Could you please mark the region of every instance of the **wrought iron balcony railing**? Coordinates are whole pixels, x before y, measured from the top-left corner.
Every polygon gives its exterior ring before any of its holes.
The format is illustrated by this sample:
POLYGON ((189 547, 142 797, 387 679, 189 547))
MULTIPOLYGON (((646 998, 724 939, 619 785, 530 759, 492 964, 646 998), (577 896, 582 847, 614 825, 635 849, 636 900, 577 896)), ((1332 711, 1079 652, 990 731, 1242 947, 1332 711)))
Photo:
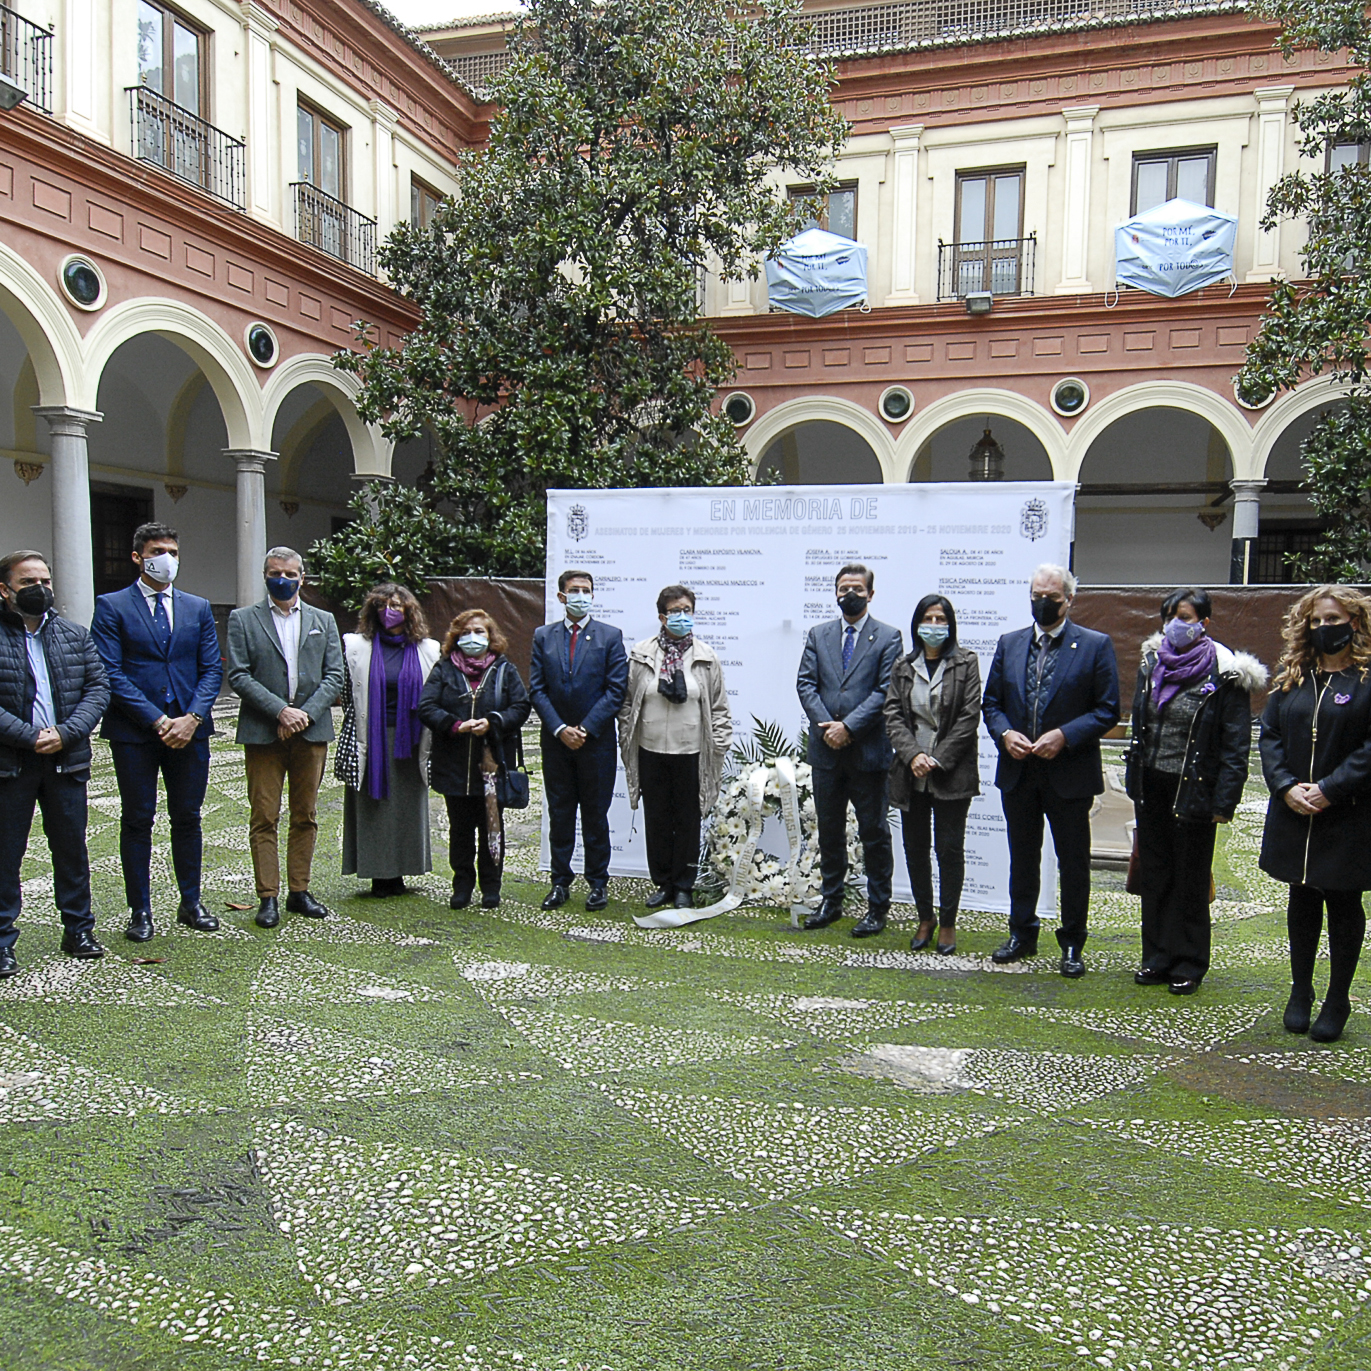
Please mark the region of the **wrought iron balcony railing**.
POLYGON ((1033 295, 1036 235, 1021 238, 969 243, 939 244, 937 301, 959 299, 973 292, 989 292, 995 295, 1033 295))
POLYGON ((132 143, 135 157, 159 167, 239 209, 245 209, 245 144, 146 86, 129 87, 132 143))
POLYGON ((53 34, 51 29, 43 29, 6 6, 0 4, 0 73, 25 91, 28 103, 48 114, 52 114, 52 60, 53 34))
POLYGON ((365 216, 342 201, 307 182, 298 182, 291 185, 295 197, 296 233, 299 241, 319 249, 370 275, 375 275, 376 221, 365 216))

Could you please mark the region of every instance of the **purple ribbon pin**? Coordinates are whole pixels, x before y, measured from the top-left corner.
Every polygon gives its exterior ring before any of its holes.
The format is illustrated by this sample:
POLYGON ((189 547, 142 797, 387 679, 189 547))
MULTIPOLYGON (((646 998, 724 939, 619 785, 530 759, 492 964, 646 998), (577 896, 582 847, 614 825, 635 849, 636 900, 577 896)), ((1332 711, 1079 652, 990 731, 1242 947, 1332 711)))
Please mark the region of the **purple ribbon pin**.
POLYGON ((1350 694, 1335 694, 1334 699, 1334 703, 1338 705, 1343 705, 1348 703, 1352 698, 1350 694))

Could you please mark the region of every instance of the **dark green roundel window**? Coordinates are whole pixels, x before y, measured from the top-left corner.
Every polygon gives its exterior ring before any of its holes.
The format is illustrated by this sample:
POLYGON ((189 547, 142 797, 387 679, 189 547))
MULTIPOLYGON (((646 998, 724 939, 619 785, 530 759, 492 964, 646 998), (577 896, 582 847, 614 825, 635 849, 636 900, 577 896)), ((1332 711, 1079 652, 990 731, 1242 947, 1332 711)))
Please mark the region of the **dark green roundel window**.
POLYGON ((258 324, 251 328, 248 335, 248 346, 252 356, 257 363, 264 366, 270 365, 276 358, 276 342, 270 331, 263 325, 258 324))
POLYGON ((1059 384, 1055 389, 1053 398, 1058 411, 1066 415, 1075 414, 1083 408, 1087 399, 1085 388, 1081 383, 1074 381, 1067 381, 1059 384))
POLYGON ((86 261, 77 258, 68 262, 63 270, 63 284, 70 296, 82 306, 93 307, 99 302, 102 292, 102 283, 99 275, 93 265, 86 261))
POLYGON ((724 407, 724 411, 728 418, 737 426, 741 426, 747 423, 752 419, 755 408, 754 404, 750 397, 744 394, 738 393, 729 397, 724 407))
POLYGON ((893 389, 885 395, 882 404, 882 411, 885 417, 891 420, 900 420, 907 416, 910 411, 912 399, 908 392, 901 389, 893 389))

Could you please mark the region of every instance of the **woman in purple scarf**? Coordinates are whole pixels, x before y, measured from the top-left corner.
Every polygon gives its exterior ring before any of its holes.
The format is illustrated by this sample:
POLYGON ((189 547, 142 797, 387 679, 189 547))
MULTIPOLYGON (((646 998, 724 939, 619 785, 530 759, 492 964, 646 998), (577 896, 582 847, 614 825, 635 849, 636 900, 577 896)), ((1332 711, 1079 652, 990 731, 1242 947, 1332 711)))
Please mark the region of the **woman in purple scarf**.
POLYGON ((1210 964, 1210 884, 1217 825, 1230 821, 1243 792, 1252 740, 1251 693, 1266 687, 1267 671, 1253 656, 1233 652, 1207 635, 1213 605, 1206 590, 1190 587, 1175 590, 1161 605, 1162 632, 1145 641, 1134 699, 1126 774, 1126 789, 1135 806, 1135 852, 1128 889, 1141 897, 1142 962, 1133 980, 1141 986, 1167 985, 1174 995, 1189 995, 1198 990, 1210 964))
POLYGON ((344 796, 343 873, 371 879, 370 896, 385 897, 407 894, 404 877, 431 871, 426 765, 430 738, 419 717, 419 696, 439 653, 415 596, 402 586, 382 583, 368 594, 359 613, 358 631, 343 638, 356 730, 360 789, 347 788, 344 796))

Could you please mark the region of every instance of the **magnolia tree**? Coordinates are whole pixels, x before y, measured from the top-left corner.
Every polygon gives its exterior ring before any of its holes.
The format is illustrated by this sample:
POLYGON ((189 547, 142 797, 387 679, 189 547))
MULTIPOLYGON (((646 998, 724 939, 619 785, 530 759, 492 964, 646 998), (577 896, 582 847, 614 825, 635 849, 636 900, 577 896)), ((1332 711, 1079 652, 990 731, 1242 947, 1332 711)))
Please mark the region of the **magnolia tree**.
POLYGON ((831 183, 833 150, 846 136, 846 124, 830 105, 833 71, 816 58, 796 0, 768 0, 744 16, 723 0, 533 0, 512 42, 512 62, 492 86, 498 108, 487 145, 459 159, 456 189, 426 229, 398 228, 380 256, 392 284, 420 307, 421 321, 397 349, 368 345, 368 330, 359 326, 360 347, 335 359, 362 380, 358 411, 396 441, 431 432, 439 452, 422 493, 378 483, 358 495, 354 524, 312 550, 324 588, 353 600, 365 567, 396 566, 411 580, 425 574, 542 574, 546 488, 737 484, 748 480, 748 464, 730 423, 710 406, 735 369, 731 350, 698 316, 699 289, 707 267, 730 280, 757 273, 757 261, 794 231, 796 208, 777 193, 778 175, 825 190, 831 183))
POLYGON ((1368 382, 1368 323, 1371 308, 1371 170, 1356 149, 1371 144, 1371 92, 1366 71, 1371 54, 1371 23, 1364 0, 1259 0, 1259 12, 1282 23, 1282 49, 1314 48, 1329 52, 1346 51, 1349 64, 1358 69, 1344 90, 1295 105, 1301 155, 1314 166, 1285 176, 1272 189, 1262 227, 1270 229, 1282 218, 1302 218, 1309 228, 1303 255, 1305 280, 1276 282, 1260 329, 1237 380, 1238 395, 1247 403, 1259 403, 1313 375, 1326 375, 1344 387, 1343 397, 1320 415, 1302 447, 1309 498, 1327 527, 1314 551, 1292 560, 1292 570, 1308 579, 1360 580, 1371 557, 1371 386, 1368 382))

